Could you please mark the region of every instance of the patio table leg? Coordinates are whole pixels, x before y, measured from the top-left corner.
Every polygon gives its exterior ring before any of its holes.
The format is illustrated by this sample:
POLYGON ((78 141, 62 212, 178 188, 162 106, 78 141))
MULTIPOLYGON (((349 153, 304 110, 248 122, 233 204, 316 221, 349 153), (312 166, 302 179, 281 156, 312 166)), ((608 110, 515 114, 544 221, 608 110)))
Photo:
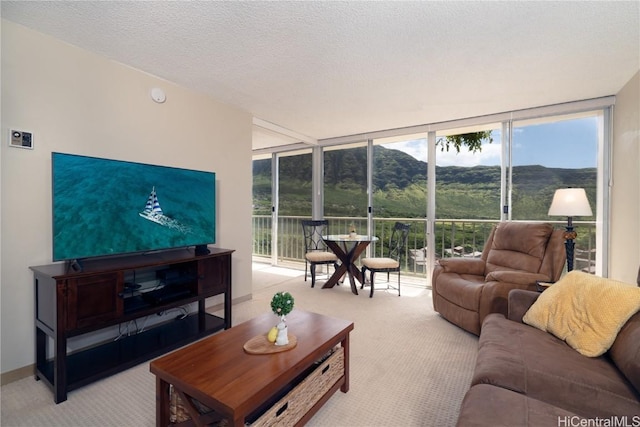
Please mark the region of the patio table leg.
POLYGON ((336 255, 342 263, 327 282, 326 281, 322 288, 331 288, 336 285, 341 277, 346 273, 348 274, 352 291, 354 294, 358 295, 356 280, 362 284, 363 280, 361 272, 355 264, 355 261, 371 242, 367 241, 361 241, 355 242, 354 246, 349 250, 347 252, 346 244, 344 248, 333 241, 326 241, 327 245, 336 255))

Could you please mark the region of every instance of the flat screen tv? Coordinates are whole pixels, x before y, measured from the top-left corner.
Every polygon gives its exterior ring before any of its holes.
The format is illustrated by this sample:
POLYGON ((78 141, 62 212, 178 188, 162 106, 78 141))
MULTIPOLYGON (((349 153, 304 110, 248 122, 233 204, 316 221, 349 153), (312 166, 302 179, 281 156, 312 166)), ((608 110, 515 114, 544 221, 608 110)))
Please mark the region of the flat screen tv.
POLYGON ((192 246, 201 251, 216 240, 215 173, 202 171, 61 153, 52 153, 53 261, 72 260, 137 253, 192 246))

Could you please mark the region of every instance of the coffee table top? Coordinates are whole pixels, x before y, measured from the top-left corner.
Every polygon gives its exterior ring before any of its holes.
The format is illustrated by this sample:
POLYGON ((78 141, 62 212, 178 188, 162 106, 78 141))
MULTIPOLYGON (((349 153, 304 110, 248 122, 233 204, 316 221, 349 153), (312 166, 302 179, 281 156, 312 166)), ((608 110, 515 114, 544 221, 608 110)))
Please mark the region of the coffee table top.
POLYGON ((219 412, 225 414, 248 413, 290 382, 306 368, 340 342, 345 339, 354 326, 352 322, 305 311, 294 310, 286 317, 290 333, 295 334, 298 341, 296 347, 288 351, 263 355, 248 354, 243 350, 244 343, 257 335, 266 334, 272 326, 277 325, 278 319, 273 313, 267 313, 150 362, 150 371, 158 377, 219 412))

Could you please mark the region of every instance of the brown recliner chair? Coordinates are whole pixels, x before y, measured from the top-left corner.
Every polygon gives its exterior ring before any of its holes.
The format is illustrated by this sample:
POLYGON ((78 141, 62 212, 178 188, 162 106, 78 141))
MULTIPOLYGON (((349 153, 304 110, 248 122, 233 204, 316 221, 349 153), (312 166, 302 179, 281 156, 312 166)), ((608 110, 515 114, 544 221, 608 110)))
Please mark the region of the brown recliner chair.
POLYGON ((502 313, 507 315, 508 292, 513 289, 536 290, 536 281, 555 282, 560 278, 566 259, 566 253, 564 245, 563 230, 554 230, 552 225, 545 223, 502 222, 494 227, 487 240, 480 258, 448 258, 439 260, 439 265, 435 267, 432 278, 432 292, 434 309, 449 321, 474 334, 479 335, 483 319, 490 313, 502 313))

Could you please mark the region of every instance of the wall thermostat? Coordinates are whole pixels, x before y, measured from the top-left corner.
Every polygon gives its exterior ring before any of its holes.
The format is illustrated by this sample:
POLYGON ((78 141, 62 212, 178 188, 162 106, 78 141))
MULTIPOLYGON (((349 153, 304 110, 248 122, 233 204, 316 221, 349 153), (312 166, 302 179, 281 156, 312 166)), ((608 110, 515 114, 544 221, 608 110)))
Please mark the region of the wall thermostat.
POLYGON ((33 149, 33 138, 32 133, 24 131, 16 130, 10 130, 9 146, 13 147, 29 149, 33 149))

